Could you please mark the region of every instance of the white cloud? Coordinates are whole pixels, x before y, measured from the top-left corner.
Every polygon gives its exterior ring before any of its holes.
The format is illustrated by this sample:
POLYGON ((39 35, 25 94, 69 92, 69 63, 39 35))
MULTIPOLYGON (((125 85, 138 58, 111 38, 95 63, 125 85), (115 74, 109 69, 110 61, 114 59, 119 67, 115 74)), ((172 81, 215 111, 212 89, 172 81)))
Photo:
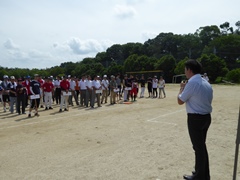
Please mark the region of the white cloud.
POLYGON ((5 42, 3 43, 5 44, 3 44, 6 49, 11 50, 18 50, 19 48, 19 46, 14 43, 11 39, 9 39, 5 42))
POLYGON ((133 7, 125 5, 116 5, 114 9, 115 13, 115 14, 117 17, 125 19, 126 18, 130 18, 134 17, 137 13, 137 11, 133 7))
POLYGON ((71 50, 76 54, 87 54, 100 52, 106 50, 106 48, 112 45, 112 44, 114 44, 109 41, 98 41, 93 39, 85 40, 85 41, 78 38, 71 38, 68 42, 68 44, 71 50))

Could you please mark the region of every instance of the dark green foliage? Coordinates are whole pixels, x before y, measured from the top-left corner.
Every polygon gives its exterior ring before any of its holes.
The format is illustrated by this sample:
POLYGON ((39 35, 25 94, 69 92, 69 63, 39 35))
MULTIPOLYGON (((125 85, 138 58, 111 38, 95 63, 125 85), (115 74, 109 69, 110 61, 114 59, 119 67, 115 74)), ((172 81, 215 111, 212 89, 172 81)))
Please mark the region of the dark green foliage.
POLYGON ((236 69, 235 69, 228 72, 226 76, 229 81, 236 83, 240 83, 240 68, 236 69))
POLYGON ((161 33, 154 38, 150 39, 143 43, 137 43, 115 44, 110 47, 104 52, 98 52, 94 58, 85 58, 81 61, 75 63, 73 62, 66 62, 59 64, 61 65, 45 69, 27 69, 0 67, 0 79, 5 74, 10 76, 23 77, 27 75, 33 76, 36 73, 46 77, 52 75, 52 76, 63 75, 70 75, 80 77, 84 74, 87 75, 101 75, 105 74, 110 75, 123 74, 126 72, 162 70, 164 77, 167 82, 171 81, 173 75, 182 74, 184 73, 184 63, 189 59, 199 59, 202 63, 204 72, 207 72, 211 82, 214 82, 221 77, 226 77, 226 73, 229 81, 239 82, 235 78, 238 71, 232 71, 240 67, 240 21, 235 22, 236 30, 227 22, 222 23, 220 26, 214 25, 201 27, 194 33, 180 35, 171 33, 161 33))

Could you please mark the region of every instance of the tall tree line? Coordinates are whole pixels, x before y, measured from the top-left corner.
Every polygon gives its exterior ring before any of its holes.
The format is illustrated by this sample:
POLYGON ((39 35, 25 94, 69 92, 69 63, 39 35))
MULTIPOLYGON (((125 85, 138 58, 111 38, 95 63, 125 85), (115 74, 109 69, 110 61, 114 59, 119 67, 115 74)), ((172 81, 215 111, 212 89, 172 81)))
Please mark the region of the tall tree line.
POLYGON ((88 74, 92 76, 96 74, 100 75, 107 74, 114 74, 119 73, 123 74, 130 71, 143 71, 162 70, 166 81, 171 82, 173 75, 181 74, 184 73, 184 62, 188 59, 198 59, 202 63, 204 68, 203 71, 207 72, 212 82, 216 81, 220 78, 225 78, 231 81, 239 83, 240 81, 240 21, 235 23, 235 29, 227 22, 220 25, 213 25, 201 27, 194 33, 185 34, 161 33, 154 38, 150 39, 143 43, 135 43, 117 44, 113 45, 103 52, 99 52, 94 58, 85 58, 81 61, 75 63, 73 62, 68 62, 62 63, 58 66, 51 67, 46 69, 27 69, 0 67, 0 76, 1 78, 4 74, 13 75, 17 77, 22 77, 26 75, 32 75, 36 73, 40 74, 43 76, 54 76, 68 74, 79 77, 83 74, 88 74))

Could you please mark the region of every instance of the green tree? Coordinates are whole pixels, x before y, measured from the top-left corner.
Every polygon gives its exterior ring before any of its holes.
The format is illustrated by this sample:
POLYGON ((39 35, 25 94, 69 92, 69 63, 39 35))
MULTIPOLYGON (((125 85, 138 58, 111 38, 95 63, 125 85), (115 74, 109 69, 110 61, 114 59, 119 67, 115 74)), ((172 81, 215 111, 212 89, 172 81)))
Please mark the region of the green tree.
POLYGON ((213 54, 207 55, 208 54, 203 54, 199 59, 203 67, 203 73, 207 73, 211 82, 216 82, 214 81, 218 78, 216 77, 225 77, 228 71, 228 69, 224 60, 217 56, 213 54))
POLYGON ((240 83, 240 68, 239 68, 232 70, 228 72, 226 76, 229 81, 237 83, 240 83))
POLYGON ((204 53, 205 53, 209 54, 214 52, 214 53, 222 59, 224 59, 227 64, 227 67, 231 70, 240 67, 237 61, 239 59, 240 55, 240 35, 234 34, 230 34, 226 36, 222 36, 215 39, 204 49, 204 53))
POLYGON ((176 75, 183 74, 184 74, 185 70, 185 62, 189 59, 187 56, 186 58, 178 62, 175 69, 174 68, 174 72, 176 75))
POLYGON ((210 42, 221 35, 220 30, 217 25, 212 25, 210 26, 200 27, 196 32, 200 38, 202 46, 203 47, 207 46, 210 42))
POLYGON ((166 55, 164 56, 158 60, 156 64, 155 65, 155 69, 162 70, 163 70, 164 74, 164 79, 165 77, 166 82, 171 82, 172 80, 172 78, 174 74, 174 70, 176 66, 176 59, 171 55, 166 55))

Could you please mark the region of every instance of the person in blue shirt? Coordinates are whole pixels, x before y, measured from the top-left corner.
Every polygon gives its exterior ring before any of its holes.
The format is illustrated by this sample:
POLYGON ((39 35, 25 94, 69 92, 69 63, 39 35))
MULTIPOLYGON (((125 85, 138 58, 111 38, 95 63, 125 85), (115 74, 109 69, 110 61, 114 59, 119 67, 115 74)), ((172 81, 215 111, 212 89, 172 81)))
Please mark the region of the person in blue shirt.
POLYGON ((189 134, 195 153, 195 170, 192 175, 184 175, 183 178, 189 180, 210 180, 209 163, 208 153, 206 144, 207 132, 209 127, 211 123, 212 102, 213 96, 213 91, 211 86, 208 81, 201 77, 201 73, 202 67, 198 61, 194 60, 188 60, 185 64, 185 74, 188 80, 187 83, 183 81, 180 85, 180 91, 177 100, 179 105, 186 104, 187 118, 188 128, 189 134))

